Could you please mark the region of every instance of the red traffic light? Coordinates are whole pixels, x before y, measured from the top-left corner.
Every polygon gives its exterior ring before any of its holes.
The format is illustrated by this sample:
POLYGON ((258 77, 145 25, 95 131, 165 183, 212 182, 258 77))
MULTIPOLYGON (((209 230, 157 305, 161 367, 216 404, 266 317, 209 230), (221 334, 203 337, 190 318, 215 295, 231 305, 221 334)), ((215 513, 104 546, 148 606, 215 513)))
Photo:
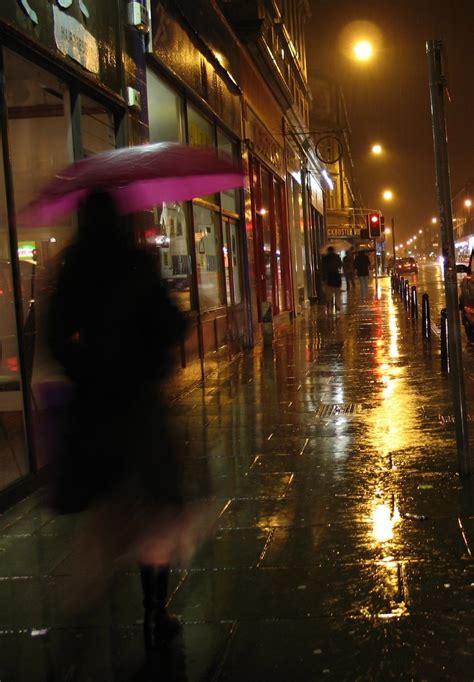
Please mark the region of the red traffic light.
POLYGON ((370 213, 367 217, 367 224, 369 231, 369 238, 374 239, 381 237, 381 217, 379 213, 370 213))

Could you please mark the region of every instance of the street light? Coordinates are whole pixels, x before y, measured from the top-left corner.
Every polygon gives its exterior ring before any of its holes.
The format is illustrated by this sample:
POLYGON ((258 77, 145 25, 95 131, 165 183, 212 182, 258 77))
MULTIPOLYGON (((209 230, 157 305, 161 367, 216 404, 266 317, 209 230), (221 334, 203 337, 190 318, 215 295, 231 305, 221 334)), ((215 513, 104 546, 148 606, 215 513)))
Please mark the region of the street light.
POLYGON ((392 201, 394 196, 393 192, 390 190, 388 189, 384 191, 382 196, 385 201, 392 201))
POLYGON ((431 222, 433 224, 437 224, 437 222, 438 222, 436 217, 432 217, 431 222))
POLYGON ((472 205, 472 200, 470 199, 466 199, 464 202, 464 206, 468 208, 470 208, 472 205))
POLYGON ((378 144, 374 144, 371 149, 372 154, 377 155, 381 155, 383 151, 383 149, 381 145, 377 143, 378 144))
POLYGON ((372 58, 374 50, 371 42, 367 40, 359 40, 354 44, 353 51, 354 56, 357 61, 366 62, 372 58))

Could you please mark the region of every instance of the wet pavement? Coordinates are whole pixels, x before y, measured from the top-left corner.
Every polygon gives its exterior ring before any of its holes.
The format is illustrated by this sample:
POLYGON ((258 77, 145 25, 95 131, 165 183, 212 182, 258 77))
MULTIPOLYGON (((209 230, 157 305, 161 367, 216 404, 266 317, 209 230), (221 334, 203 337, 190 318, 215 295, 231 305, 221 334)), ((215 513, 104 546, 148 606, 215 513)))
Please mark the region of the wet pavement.
POLYGON ((201 550, 189 568, 173 570, 169 609, 183 618, 183 634, 144 663, 141 628, 142 610, 138 570, 119 573, 110 581, 106 599, 94 616, 64 621, 61 605, 73 587, 67 561, 77 517, 55 517, 41 506, 41 490, 0 517, 0 682, 115 682, 143 680, 286 682, 290 680, 474 680, 474 498, 471 485, 458 479, 453 425, 446 377, 441 372, 436 338, 426 343, 398 300, 392 297, 385 278, 379 300, 360 301, 355 291, 337 318, 314 308, 271 347, 243 355, 173 404, 173 419, 186 441, 185 469, 190 494, 211 493, 221 508, 218 533, 201 550))

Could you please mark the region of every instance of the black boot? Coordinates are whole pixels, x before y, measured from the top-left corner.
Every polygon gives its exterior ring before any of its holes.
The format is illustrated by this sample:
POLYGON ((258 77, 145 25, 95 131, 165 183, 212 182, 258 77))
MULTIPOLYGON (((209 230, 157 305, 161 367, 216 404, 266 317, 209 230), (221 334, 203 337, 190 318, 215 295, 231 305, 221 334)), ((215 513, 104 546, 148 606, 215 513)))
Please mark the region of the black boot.
POLYGON ((181 627, 179 619, 175 616, 169 615, 166 610, 166 606, 169 575, 169 568, 165 566, 143 565, 140 568, 142 585, 144 598, 143 602, 144 610, 144 628, 145 648, 149 650, 154 649, 162 642, 168 640, 178 634, 181 627))

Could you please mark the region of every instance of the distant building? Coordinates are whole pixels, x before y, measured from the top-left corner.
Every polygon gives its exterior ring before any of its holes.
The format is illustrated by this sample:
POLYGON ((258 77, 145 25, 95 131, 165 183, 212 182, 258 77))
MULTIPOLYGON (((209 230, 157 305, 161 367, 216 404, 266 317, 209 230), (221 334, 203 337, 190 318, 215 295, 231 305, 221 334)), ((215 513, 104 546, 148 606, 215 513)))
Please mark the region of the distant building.
POLYGON ((360 231, 365 225, 364 209, 361 193, 356 181, 354 163, 351 148, 351 129, 343 92, 341 87, 322 78, 312 80, 311 85, 313 97, 313 104, 311 112, 311 128, 318 155, 324 163, 331 182, 326 184, 326 205, 327 238, 342 238, 354 244, 359 240, 360 231))

